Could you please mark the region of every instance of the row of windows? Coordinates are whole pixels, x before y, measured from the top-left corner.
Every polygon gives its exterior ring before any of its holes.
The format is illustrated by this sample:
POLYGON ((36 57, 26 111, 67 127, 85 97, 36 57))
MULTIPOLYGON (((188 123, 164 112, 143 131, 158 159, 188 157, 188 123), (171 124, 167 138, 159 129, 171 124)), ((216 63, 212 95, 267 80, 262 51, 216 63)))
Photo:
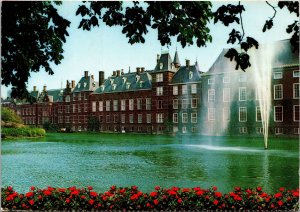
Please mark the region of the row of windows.
MULTIPOLYGON (((246 127, 239 127, 239 133, 243 134, 248 132, 248 128, 246 127)), ((279 128, 278 127, 274 128, 275 135, 276 134, 283 134, 283 128, 279 128)), ((263 134, 263 128, 261 127, 257 127, 256 129, 256 133, 259 134, 263 134)), ((298 134, 299 136, 300 132, 300 128, 294 128, 294 134, 298 134)))
MULTIPOLYGON (((190 89, 190 93, 193 94, 197 94, 197 84, 191 84, 190 89)), ((188 94, 188 85, 182 85, 181 88, 181 94, 184 95, 188 94)), ((173 95, 177 95, 179 94, 178 87, 179 86, 173 86, 173 95)))
MULTIPOLYGON (((185 126, 182 126, 181 129, 182 134, 183 133, 187 133, 187 129, 189 129, 185 126)), ((197 132, 197 127, 191 127, 190 130, 190 132, 194 133, 197 132)), ((175 133, 179 132, 178 126, 173 126, 173 132, 175 133)))
MULTIPOLYGON (((276 84, 278 85, 274 85, 274 100, 278 100, 283 99, 283 85, 281 84, 276 84)), ((247 88, 245 87, 239 87, 239 101, 247 101, 247 88)), ((298 83, 294 83, 293 86, 293 98, 295 99, 299 99, 300 97, 300 84, 298 83)), ((230 88, 223 88, 223 102, 230 102, 231 99, 230 94, 230 88)), ((208 101, 211 102, 215 101, 216 94, 215 93, 215 89, 208 89, 208 101)), ((262 99, 261 98, 257 88, 256 91, 256 100, 262 99)))
MULTIPOLYGON (((119 111, 119 108, 121 111, 125 111, 128 104, 128 110, 134 110, 135 107, 138 110, 147 109, 145 110, 150 110, 151 108, 151 99, 149 98, 145 99, 136 99, 136 102, 134 99, 130 99, 126 100, 125 99, 118 101, 120 100, 113 100, 99 101, 98 104, 98 110, 103 112, 105 107, 105 111, 111 111, 111 107, 113 111, 119 111), (113 103, 111 106, 111 101, 113 103), (119 102, 120 104, 120 109, 119 106, 119 102), (104 104, 105 102, 105 106, 104 104)), ((92 112, 96 112, 97 108, 97 103, 98 102, 94 101, 92 103, 92 112)))
MULTIPOLYGON (((274 121, 277 122, 283 122, 283 106, 274 106, 274 121)), ((239 107, 239 122, 246 122, 247 120, 247 107, 239 107)), ((299 122, 300 113, 299 110, 299 105, 294 105, 293 108, 293 121, 295 122, 299 122)), ((210 121, 214 121, 216 117, 215 114, 215 108, 208 108, 208 120, 210 121)), ((227 121, 230 120, 230 112, 229 108, 223 108, 223 121, 227 121)), ((256 120, 257 122, 261 122, 262 120, 261 115, 261 111, 260 107, 256 107, 256 120)))
MULTIPOLYGON (((78 100, 76 101, 81 101, 82 99, 87 100, 88 100, 89 93, 73 93, 73 97, 72 100, 74 101, 78 100)), ((70 97, 68 96, 66 96, 66 102, 69 102, 70 101, 70 97)))
MULTIPOLYGON (((282 71, 277 71, 273 73, 273 79, 282 79, 283 75, 282 71)), ((300 73, 299 70, 294 70, 293 73, 293 77, 295 78, 299 78, 300 77, 300 73)))
MULTIPOLYGON (((183 109, 187 109, 189 105, 189 99, 182 99, 181 102, 181 108, 183 109)), ((198 99, 196 98, 192 98, 191 101, 191 108, 197 108, 198 106, 198 99)), ((177 99, 173 99, 173 109, 178 109, 179 107, 179 101, 181 101, 177 99)))
POLYGON ((35 115, 35 108, 23 108, 22 111, 22 115, 35 115))
MULTIPOLYGON (((184 123, 188 123, 189 119, 188 121, 188 113, 182 113, 181 116, 181 122, 184 123)), ((191 123, 197 123, 197 113, 191 113, 191 123)), ((178 123, 179 118, 179 114, 177 113, 173 113, 173 123, 178 123)))

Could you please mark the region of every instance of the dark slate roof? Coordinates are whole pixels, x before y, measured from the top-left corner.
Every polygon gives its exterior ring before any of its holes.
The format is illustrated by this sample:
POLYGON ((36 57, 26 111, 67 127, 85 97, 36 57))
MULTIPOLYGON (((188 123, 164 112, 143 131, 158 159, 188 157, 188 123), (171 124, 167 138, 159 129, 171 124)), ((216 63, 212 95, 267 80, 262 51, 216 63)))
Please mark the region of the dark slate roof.
MULTIPOLYGON (((275 42, 271 44, 271 50, 276 53, 275 54, 275 55, 272 62, 272 67, 274 68, 282 66, 299 65, 299 51, 293 52, 292 53, 292 49, 289 38, 285 40, 282 40, 275 42)), ((229 49, 223 49, 222 51, 216 60, 210 68, 209 71, 204 74, 204 75, 213 74, 231 71, 235 71, 236 62, 232 61, 224 56, 228 50, 229 49)), ((261 44, 258 50, 254 50, 258 52, 263 47, 268 45, 265 44, 261 44)))
POLYGON ((186 66, 181 66, 177 72, 175 74, 172 79, 171 84, 179 84, 186 83, 199 82, 201 78, 200 74, 202 73, 199 69, 198 64, 197 66, 197 62, 196 64, 188 67, 186 66), (192 77, 190 79, 190 73, 192 73, 192 77))
POLYGON ((99 87, 98 82, 97 82, 90 76, 86 77, 88 78, 82 77, 80 80, 77 84, 73 91, 73 92, 90 91, 94 91, 99 87))
POLYGON ((155 67, 154 72, 172 71, 175 72, 176 70, 174 66, 172 69, 172 61, 171 57, 169 53, 165 53, 161 55, 159 60, 155 67), (162 66, 163 64, 162 68, 160 67, 162 63, 162 66))
POLYGON ((144 90, 151 89, 152 87, 152 78, 149 72, 143 72, 138 75, 135 73, 129 73, 118 76, 112 76, 110 77, 104 81, 103 85, 98 88, 97 88, 93 94, 107 93, 114 92, 124 92, 131 91, 144 90))
POLYGON ((173 62, 175 64, 180 64, 179 57, 177 51, 178 50, 176 50, 173 62))
POLYGON ((39 95, 39 91, 32 91, 31 90, 30 95, 36 99, 37 100, 39 95))
POLYGON ((63 95, 64 89, 52 89, 47 91, 47 95, 48 95, 50 101, 50 98, 53 98, 53 102, 62 102, 63 100, 63 95))

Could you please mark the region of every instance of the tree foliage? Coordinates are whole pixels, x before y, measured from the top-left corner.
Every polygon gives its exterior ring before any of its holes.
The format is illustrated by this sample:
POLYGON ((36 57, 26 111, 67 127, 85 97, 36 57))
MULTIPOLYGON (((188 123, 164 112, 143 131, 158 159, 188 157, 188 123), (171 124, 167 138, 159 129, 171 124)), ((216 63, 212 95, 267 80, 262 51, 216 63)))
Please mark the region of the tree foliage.
POLYGON ((23 121, 20 116, 17 115, 14 110, 11 109, 7 107, 1 107, 1 121, 8 122, 16 123, 19 124, 23 124, 23 121))
POLYGON ((52 75, 54 73, 50 65, 52 63, 59 64, 63 58, 63 43, 66 42, 66 36, 68 36, 67 28, 70 24, 70 22, 59 15, 52 3, 44 1, 23 1, 15 2, 5 1, 1 3, 2 5, 2 24, 1 32, 2 30, 1 42, 3 51, 1 56, 2 64, 1 70, 2 74, 2 84, 7 86, 12 84, 12 98, 17 96, 23 98, 29 96, 25 87, 31 72, 38 72, 42 69, 52 75))

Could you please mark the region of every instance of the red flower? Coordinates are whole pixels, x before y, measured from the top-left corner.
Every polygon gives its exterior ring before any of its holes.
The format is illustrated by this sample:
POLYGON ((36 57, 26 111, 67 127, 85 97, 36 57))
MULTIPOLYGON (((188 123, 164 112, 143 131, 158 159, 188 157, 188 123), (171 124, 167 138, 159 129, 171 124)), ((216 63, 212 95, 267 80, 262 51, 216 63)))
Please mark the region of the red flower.
POLYGON ((151 192, 150 195, 151 197, 155 197, 159 194, 156 192, 151 192))
POLYGON ((190 188, 183 188, 182 191, 185 192, 189 192, 190 190, 190 188))
POLYGON ((124 188, 119 191, 121 194, 122 194, 126 192, 126 189, 124 188))
POLYGON ((97 197, 98 193, 97 195, 97 192, 92 191, 91 193, 90 191, 90 196, 95 197, 97 197))
POLYGON ((212 188, 215 192, 218 188, 216 186, 213 186, 212 188))
POLYGON ((55 190, 55 189, 49 186, 48 186, 47 190, 51 191, 55 190))
POLYGON ((205 193, 201 190, 200 190, 195 193, 199 196, 201 196, 205 193))
POLYGON ((175 191, 172 190, 168 191, 169 195, 176 195, 178 193, 175 191))
POLYGON ((147 207, 151 207, 151 204, 149 203, 146 204, 147 207))
POLYGON ((285 189, 286 188, 283 187, 279 188, 279 191, 283 192, 285 189))
POLYGON ((63 193, 67 190, 65 188, 58 188, 58 191, 63 193))
POLYGON ((137 190, 137 188, 139 187, 135 186, 130 187, 133 189, 131 190, 137 190))
POLYGON ((176 201, 180 204, 182 203, 182 199, 180 198, 176 201))
POLYGON ((70 199, 68 197, 65 201, 67 204, 70 203, 70 199))
POLYGON ((32 186, 31 185, 30 190, 34 191, 36 189, 34 188, 36 187, 32 186))
POLYGON ((256 189, 258 192, 262 191, 262 188, 261 187, 257 187, 256 189))
POLYGON ((34 204, 34 200, 29 200, 29 204, 32 205, 34 204))
POLYGON ((47 190, 46 190, 43 192, 45 196, 49 196, 53 193, 51 191, 47 190))
POLYGON ((85 199, 87 198, 83 195, 82 194, 81 199, 85 199))
POLYGON ((13 189, 13 187, 9 186, 7 188, 8 191, 12 191, 13 189))
POLYGON ((20 194, 19 197, 21 200, 23 198, 23 194, 20 194))
POLYGON ((93 187, 92 186, 88 186, 88 190, 93 190, 93 187))
POLYGON ((216 192, 214 193, 215 197, 218 197, 216 198, 221 197, 222 197, 222 193, 220 192, 216 192))
POLYGON ((160 190, 160 186, 155 186, 155 190, 160 190))
POLYGON ((14 199, 13 195, 10 195, 6 197, 7 202, 8 201, 12 201, 14 199))
POLYGON ((236 195, 234 196, 234 200, 239 201, 243 200, 242 199, 240 196, 236 195))
POLYGON ((218 200, 214 200, 213 203, 214 205, 218 205, 219 201, 218 203, 218 200))
POLYGON ((33 192, 29 192, 24 195, 28 198, 29 198, 33 196, 35 194, 33 192))
POLYGON ((280 206, 282 206, 284 204, 281 200, 276 203, 280 206))
POLYGON ((41 200, 42 198, 41 194, 40 196, 39 194, 38 199, 41 200))
POLYGON ((278 198, 282 197, 282 194, 281 193, 277 193, 273 196, 278 199, 278 198))
POLYGON ((264 192, 259 196, 263 198, 266 197, 267 197, 267 193, 264 192))
POLYGON ((241 187, 235 187, 235 191, 241 191, 241 187))
POLYGON ((79 191, 77 190, 75 190, 71 192, 71 196, 72 195, 78 196, 79 195, 79 191))
POLYGON ((293 191, 292 193, 294 197, 299 197, 299 191, 297 190, 298 191, 293 191))
POLYGON ((107 200, 107 197, 106 196, 102 196, 102 200, 105 201, 107 200))
POLYGON ((248 189, 246 191, 250 196, 252 194, 252 190, 248 189))
POLYGON ((192 189, 195 191, 200 191, 201 190, 200 187, 196 187, 192 189))
POLYGON ((116 186, 114 184, 113 187, 112 185, 110 189, 114 191, 116 188, 116 186))
POLYGON ((91 205, 95 204, 94 203, 94 200, 92 199, 91 199, 87 202, 91 205))
POLYGON ((133 201, 137 199, 138 199, 139 196, 136 194, 134 194, 129 198, 133 201))
POLYGON ((77 190, 76 189, 76 187, 74 186, 69 188, 68 189, 68 190, 73 191, 77 190))
POLYGON ((159 201, 156 199, 153 201, 155 205, 159 204, 159 201))
POLYGON ((172 187, 172 191, 178 191, 180 189, 177 187, 172 187))

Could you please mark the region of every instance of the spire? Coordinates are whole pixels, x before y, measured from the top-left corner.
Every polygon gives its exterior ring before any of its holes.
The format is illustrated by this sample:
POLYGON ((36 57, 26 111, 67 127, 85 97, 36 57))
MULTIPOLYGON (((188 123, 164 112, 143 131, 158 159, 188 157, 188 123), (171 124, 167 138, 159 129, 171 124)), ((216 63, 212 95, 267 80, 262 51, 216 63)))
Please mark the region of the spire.
POLYGON ((176 49, 176 50, 173 62, 176 68, 180 67, 180 63, 178 54, 177 50, 177 46, 176 49))

